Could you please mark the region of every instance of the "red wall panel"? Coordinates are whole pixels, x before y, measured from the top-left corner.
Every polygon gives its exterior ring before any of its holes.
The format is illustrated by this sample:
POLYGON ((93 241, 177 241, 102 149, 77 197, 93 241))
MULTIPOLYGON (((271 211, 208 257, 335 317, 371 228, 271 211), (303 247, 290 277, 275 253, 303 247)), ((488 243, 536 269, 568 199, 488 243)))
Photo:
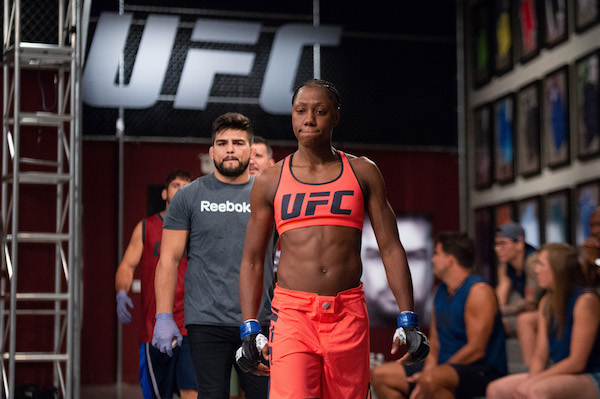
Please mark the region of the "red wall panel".
POLYGON ((116 270, 117 250, 117 185, 118 167, 117 148, 115 143, 107 142, 85 142, 83 146, 82 196, 83 206, 82 228, 83 266, 83 294, 84 298, 81 345, 81 384, 107 384, 115 381, 116 347, 116 322, 114 284, 114 275, 116 270))

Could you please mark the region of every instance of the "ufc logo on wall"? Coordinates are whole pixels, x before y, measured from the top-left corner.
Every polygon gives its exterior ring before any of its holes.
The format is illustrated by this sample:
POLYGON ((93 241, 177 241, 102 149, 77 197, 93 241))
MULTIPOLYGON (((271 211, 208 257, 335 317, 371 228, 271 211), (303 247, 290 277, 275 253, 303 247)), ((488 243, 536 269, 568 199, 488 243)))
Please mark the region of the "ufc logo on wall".
MULTIPOLYGON (((119 85, 117 78, 119 74, 119 62, 125 46, 132 21, 132 14, 121 15, 111 12, 103 12, 99 18, 88 56, 82 80, 82 100, 91 107, 142 109, 151 107, 158 101, 169 64, 179 24, 179 17, 170 15, 148 15, 128 84, 119 85)), ((278 27, 273 41, 260 92, 259 105, 265 112, 278 115, 289 114, 293 87, 300 61, 303 47, 318 43, 322 46, 339 46, 342 30, 339 26, 314 26, 306 24, 289 23, 278 27)), ((187 53, 173 102, 173 109, 202 110, 206 109, 215 75, 226 74, 247 76, 251 73, 255 59, 254 52, 189 48, 187 53)), ((258 22, 246 22, 200 18, 195 21, 189 41, 223 44, 257 45, 262 25, 258 22)))

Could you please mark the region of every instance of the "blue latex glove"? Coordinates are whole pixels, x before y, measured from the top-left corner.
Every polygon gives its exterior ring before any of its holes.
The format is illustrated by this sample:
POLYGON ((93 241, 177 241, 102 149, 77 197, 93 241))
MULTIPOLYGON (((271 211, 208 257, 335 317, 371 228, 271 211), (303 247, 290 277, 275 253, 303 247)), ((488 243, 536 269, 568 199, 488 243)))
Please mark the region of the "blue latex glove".
POLYGON ((132 318, 131 314, 126 307, 133 309, 134 308, 133 303, 131 299, 123 289, 116 294, 117 307, 116 310, 118 318, 121 323, 126 324, 130 323, 132 318))
POLYGON ((155 316, 156 320, 153 333, 152 345, 158 349, 163 353, 166 353, 172 357, 172 350, 175 345, 174 338, 176 338, 176 342, 178 346, 182 345, 183 338, 173 318, 173 313, 160 313, 155 316))

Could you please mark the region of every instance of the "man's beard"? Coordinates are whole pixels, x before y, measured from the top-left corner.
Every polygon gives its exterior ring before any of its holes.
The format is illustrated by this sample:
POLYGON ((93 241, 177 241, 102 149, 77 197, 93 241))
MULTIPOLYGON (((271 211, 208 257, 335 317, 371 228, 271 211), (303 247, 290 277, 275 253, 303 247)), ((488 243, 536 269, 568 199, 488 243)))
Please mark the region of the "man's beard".
POLYGON ((238 160, 238 165, 234 167, 225 167, 224 164, 225 161, 218 162, 214 161, 215 167, 221 175, 228 177, 237 177, 241 175, 245 172, 248 167, 249 163, 249 158, 248 161, 244 163, 238 160))

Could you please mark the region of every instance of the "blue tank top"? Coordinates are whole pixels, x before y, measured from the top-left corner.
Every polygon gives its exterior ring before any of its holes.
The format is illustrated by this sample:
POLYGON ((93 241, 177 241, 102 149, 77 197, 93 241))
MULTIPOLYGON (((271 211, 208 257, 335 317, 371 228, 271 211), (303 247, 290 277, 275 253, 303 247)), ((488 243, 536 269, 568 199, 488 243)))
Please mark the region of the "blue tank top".
MULTIPOLYGON (((551 326, 548 332, 548 336, 551 360, 556 363, 569 356, 573 322, 573 310, 576 302, 580 295, 588 291, 580 286, 571 295, 568 302, 567 313, 562 335, 559 339, 557 329, 551 326)), ((596 338, 586 366, 585 372, 589 373, 594 372, 600 372, 600 330, 596 333, 596 338)))
MULTIPOLYGON (((446 283, 440 283, 434 300, 435 308, 436 327, 440 344, 440 350, 438 358, 438 364, 444 363, 467 343, 466 328, 464 318, 464 310, 467 297, 473 284, 480 282, 485 282, 481 276, 469 275, 453 296, 449 295, 446 283)), ((507 367, 504 329, 502 323, 500 312, 498 312, 494 320, 494 326, 487 345, 485 357, 477 362, 485 364, 503 374, 507 374, 507 367)))
MULTIPOLYGON (((520 276, 514 267, 511 263, 507 263, 507 269, 506 267, 507 275, 512 283, 512 290, 517 292, 523 297, 525 297, 525 289, 527 278, 524 264, 520 276)), ((537 251, 535 248, 528 244, 526 244, 525 250, 524 263, 528 256, 537 251)))
POLYGON ((506 268, 507 275, 511 281, 511 290, 518 292, 523 298, 525 295, 525 288, 526 276, 525 271, 522 271, 520 275, 518 274, 516 270, 511 263, 507 263, 506 268))

